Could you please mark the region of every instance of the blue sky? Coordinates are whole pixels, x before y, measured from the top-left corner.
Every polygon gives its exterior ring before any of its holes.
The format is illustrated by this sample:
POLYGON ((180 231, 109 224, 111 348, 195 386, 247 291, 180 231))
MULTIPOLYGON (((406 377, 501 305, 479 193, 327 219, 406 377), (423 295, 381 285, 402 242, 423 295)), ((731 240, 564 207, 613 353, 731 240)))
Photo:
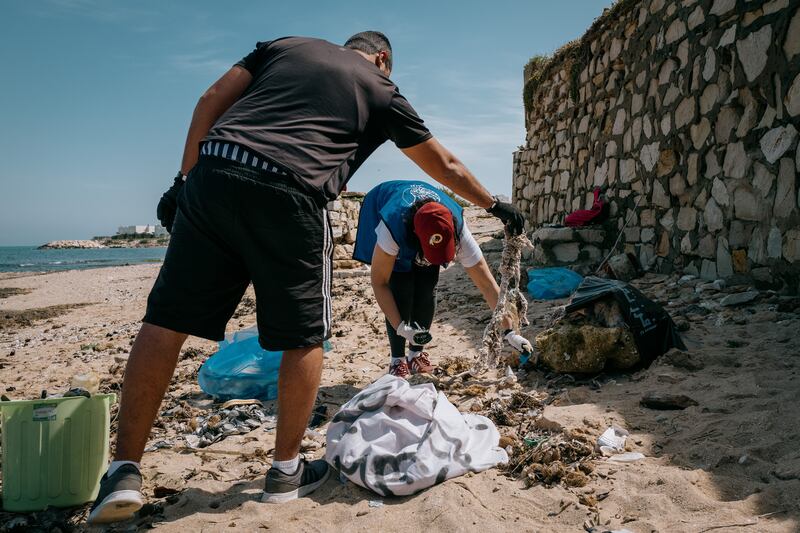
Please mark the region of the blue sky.
MULTIPOLYGON (((340 43, 357 31, 374 28, 385 32, 392 42, 396 59, 392 77, 438 138, 461 158, 493 193, 510 194, 512 151, 525 140, 521 99, 522 67, 531 55, 552 52, 567 41, 578 38, 611 1, 607 0, 537 1, 370 2, 366 1, 269 2, 66 0, 6 0, 0 20, 0 118, 0 245, 38 244, 55 239, 81 238, 114 233, 118 225, 154 223, 156 203, 179 167, 184 139, 194 105, 202 92, 259 41, 286 35, 308 35, 340 43)), ((390 144, 385 144, 355 175, 348 188, 365 191, 383 179, 422 178, 419 169, 390 144)))

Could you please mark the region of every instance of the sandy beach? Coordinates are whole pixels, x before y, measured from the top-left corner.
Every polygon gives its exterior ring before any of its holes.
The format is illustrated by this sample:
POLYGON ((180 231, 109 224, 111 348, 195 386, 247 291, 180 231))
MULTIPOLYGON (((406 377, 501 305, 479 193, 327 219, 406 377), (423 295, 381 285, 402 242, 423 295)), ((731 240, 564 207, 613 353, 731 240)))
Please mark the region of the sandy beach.
MULTIPOLYGON (((792 532, 800 530, 800 406, 798 402, 800 300, 762 290, 757 300, 742 307, 720 307, 718 301, 727 293, 745 290, 745 285, 699 292, 693 284, 676 284, 677 276, 648 275, 634 282, 647 296, 665 305, 683 330, 690 356, 669 353, 644 370, 584 377, 553 374, 539 368, 521 372, 517 390, 544 398, 540 423, 593 441, 612 423, 630 431, 629 450, 644 453, 646 459, 625 465, 594 456, 585 486, 525 484, 517 474, 498 469, 450 480, 412 497, 385 499, 335 477, 310 497, 277 507, 258 502, 274 439, 274 429, 266 425, 243 435, 232 436, 201 450, 188 450, 182 435, 189 419, 215 407, 196 382, 197 369, 216 344, 191 337, 186 345, 159 419, 148 443, 154 447, 143 458, 144 490, 150 503, 135 521, 109 529, 119 531, 152 528, 167 531, 479 531, 606 531, 659 532, 750 531, 792 532), (639 399, 647 392, 685 394, 698 403, 684 410, 658 411, 641 407, 639 399)), ((35 398, 44 390, 63 393, 73 375, 90 370, 101 377, 101 390, 119 392, 124 362, 144 311, 147 294, 159 270, 156 264, 32 275, 18 274, 0 277, 4 298, 0 299, 0 390, 13 399, 35 398)), ((388 349, 382 318, 366 276, 334 279, 334 349, 328 352, 318 402, 327 405, 329 417, 351 396, 387 371, 388 349)), ((453 356, 469 362, 476 356, 489 311, 461 268, 456 265, 442 273, 430 354, 435 364, 453 356)), ((32 515, 0 514, 0 522, 25 528, 51 520, 63 530, 74 524, 82 531, 87 507, 32 515)), ((462 410, 481 411, 499 393, 492 386, 474 397, 454 386, 447 397, 462 410)), ((526 336, 534 338, 560 301, 531 301, 526 336)), ((251 288, 228 328, 232 332, 255 322, 251 288)), ((316 458, 324 454, 322 444, 308 441, 305 453, 316 458)), ((520 438, 514 426, 497 426, 512 441, 520 438)), ((478 236, 487 243, 492 228, 478 236)))

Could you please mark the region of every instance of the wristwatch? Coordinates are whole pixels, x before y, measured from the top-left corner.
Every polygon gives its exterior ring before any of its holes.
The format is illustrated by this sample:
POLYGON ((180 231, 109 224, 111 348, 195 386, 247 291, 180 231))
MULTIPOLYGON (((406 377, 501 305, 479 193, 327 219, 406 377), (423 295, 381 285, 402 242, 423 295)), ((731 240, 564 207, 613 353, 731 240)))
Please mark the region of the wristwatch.
POLYGON ((490 207, 486 208, 486 212, 491 213, 491 211, 500 201, 500 200, 497 195, 492 196, 492 197, 494 201, 490 207))

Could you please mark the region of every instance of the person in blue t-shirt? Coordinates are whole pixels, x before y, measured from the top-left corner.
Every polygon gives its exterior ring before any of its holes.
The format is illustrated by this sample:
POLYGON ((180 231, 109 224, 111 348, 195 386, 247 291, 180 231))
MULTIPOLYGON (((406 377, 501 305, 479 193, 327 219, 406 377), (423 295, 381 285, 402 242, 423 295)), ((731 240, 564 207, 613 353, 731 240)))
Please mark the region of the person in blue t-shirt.
MULTIPOLYGON (((391 352, 390 374, 404 378, 411 374, 432 372, 433 366, 423 348, 431 339, 429 331, 435 311, 436 290, 440 268, 457 259, 480 291, 489 306, 494 310, 500 290, 491 273, 479 247, 466 225, 461 207, 449 196, 421 181, 398 180, 385 182, 375 187, 366 195, 361 208, 354 252, 355 259, 371 265, 371 281, 376 299, 385 316, 391 352)), ((519 352, 531 352, 531 343, 512 329, 511 320, 505 320, 505 339, 519 352)))

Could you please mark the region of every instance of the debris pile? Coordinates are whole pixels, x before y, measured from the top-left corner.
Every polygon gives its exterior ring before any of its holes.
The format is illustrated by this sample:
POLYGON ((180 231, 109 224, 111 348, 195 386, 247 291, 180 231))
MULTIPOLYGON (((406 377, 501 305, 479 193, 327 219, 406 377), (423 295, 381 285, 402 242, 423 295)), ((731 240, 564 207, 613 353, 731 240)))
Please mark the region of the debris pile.
POLYGON ((224 403, 220 409, 209 411, 207 415, 191 417, 186 427, 192 432, 184 435, 185 443, 191 448, 204 448, 229 436, 248 433, 263 426, 268 431, 276 427, 276 417, 258 401, 234 401, 224 403))
POLYGON ((548 486, 560 483, 572 487, 582 487, 588 483, 590 474, 594 471, 593 459, 597 457, 593 447, 591 435, 577 430, 566 431, 557 424, 553 424, 542 417, 544 407, 552 401, 552 397, 547 393, 515 391, 508 399, 495 398, 484 401, 483 407, 489 418, 501 428, 501 445, 505 445, 510 459, 505 468, 510 475, 523 478, 527 486, 542 483, 548 486))

